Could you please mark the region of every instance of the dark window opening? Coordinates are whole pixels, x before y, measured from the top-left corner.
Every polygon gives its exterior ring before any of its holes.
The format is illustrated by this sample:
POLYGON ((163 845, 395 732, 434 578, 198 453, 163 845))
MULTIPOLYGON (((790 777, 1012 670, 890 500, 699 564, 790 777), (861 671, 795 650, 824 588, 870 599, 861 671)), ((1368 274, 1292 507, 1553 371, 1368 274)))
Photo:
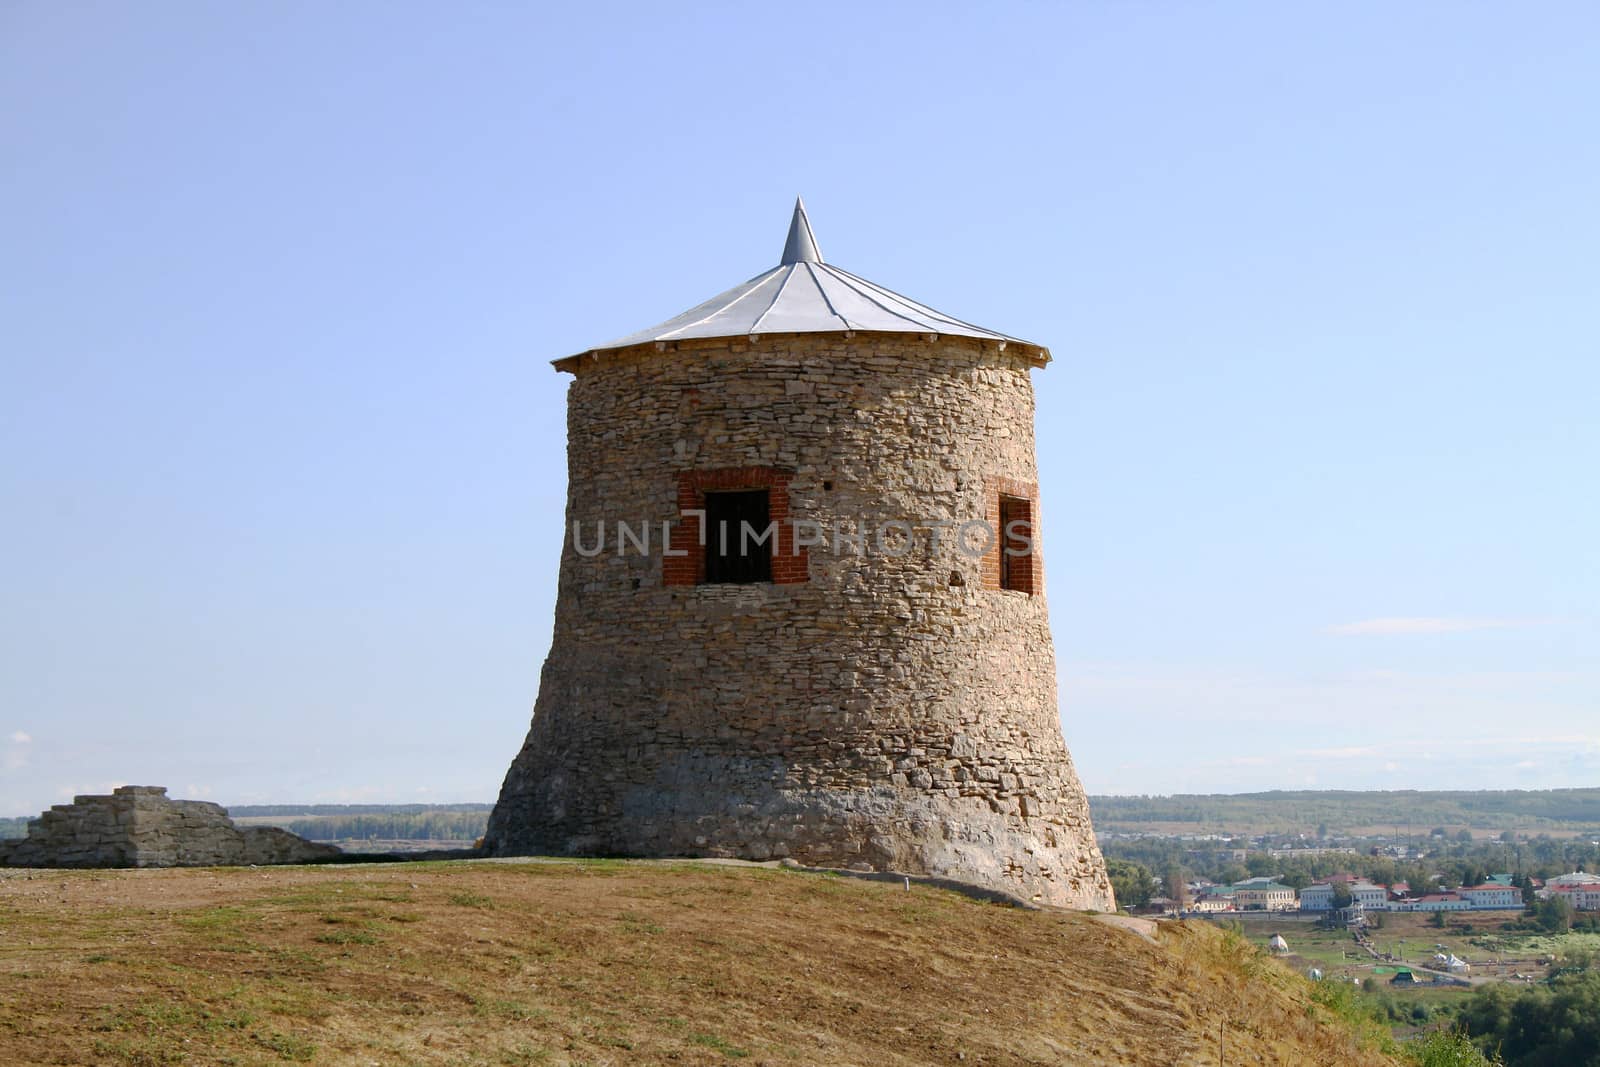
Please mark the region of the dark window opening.
POLYGON ((776 531, 769 532, 770 515, 769 490, 707 492, 705 496, 706 532, 705 583, 758 583, 772 581, 772 556, 776 548, 776 531))
POLYGON ((1000 500, 1000 584, 1003 589, 1033 593, 1031 503, 1026 499, 1002 496, 1000 500))

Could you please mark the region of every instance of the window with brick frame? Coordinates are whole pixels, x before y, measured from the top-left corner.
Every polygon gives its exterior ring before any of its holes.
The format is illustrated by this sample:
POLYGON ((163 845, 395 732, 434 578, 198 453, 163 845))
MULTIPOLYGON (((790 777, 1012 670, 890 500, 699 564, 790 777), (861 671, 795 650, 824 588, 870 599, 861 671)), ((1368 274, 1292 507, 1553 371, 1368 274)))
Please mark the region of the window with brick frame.
POLYGON ((1033 545, 1033 507, 1030 499, 1001 494, 999 501, 999 529, 997 533, 1000 549, 1000 588, 1034 594, 1036 590, 1033 545))
MULTIPOLYGON (((667 587, 700 585, 730 580, 711 577, 708 571, 708 550, 720 541, 710 512, 715 495, 760 491, 766 493, 767 521, 751 524, 759 537, 770 523, 777 525, 775 535, 760 548, 767 553, 768 576, 749 580, 779 585, 804 583, 809 580, 808 548, 797 546, 789 508, 789 485, 794 472, 780 468, 751 466, 677 472, 676 478, 679 520, 672 525, 670 546, 663 563, 663 582, 667 587)), ((730 548, 736 549, 740 527, 737 520, 728 526, 730 548)))

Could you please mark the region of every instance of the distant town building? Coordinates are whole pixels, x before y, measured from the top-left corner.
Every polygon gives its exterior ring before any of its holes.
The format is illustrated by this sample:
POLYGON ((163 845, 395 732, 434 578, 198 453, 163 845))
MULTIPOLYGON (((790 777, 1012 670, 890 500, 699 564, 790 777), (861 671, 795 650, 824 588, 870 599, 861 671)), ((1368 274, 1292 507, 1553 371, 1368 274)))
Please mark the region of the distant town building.
POLYGON ((1299 906, 1302 911, 1330 911, 1334 909, 1335 884, 1342 884, 1349 891, 1352 904, 1360 905, 1364 910, 1385 910, 1389 908, 1391 896, 1389 887, 1362 880, 1336 877, 1306 887, 1299 893, 1299 906))
POLYGON ((1600 885, 1600 875, 1584 872, 1576 872, 1553 877, 1547 881, 1546 885, 1550 887, 1569 885, 1600 885))
MULTIPOLYGON (((1349 892, 1352 906, 1364 911, 1507 910, 1520 909, 1523 905, 1521 890, 1510 884, 1510 874, 1492 876, 1485 883, 1455 892, 1430 894, 1411 898, 1409 885, 1405 883, 1386 886, 1350 875, 1336 875, 1307 887, 1299 893, 1299 905, 1302 911, 1324 912, 1334 910, 1336 886, 1341 885, 1349 892)), ((1600 899, 1600 878, 1595 878, 1596 897, 1600 899)))
POLYGON ((1242 911, 1275 911, 1294 910, 1298 905, 1296 891, 1291 887, 1264 879, 1253 879, 1248 882, 1235 884, 1234 888, 1235 909, 1242 911))
POLYGON ((1550 878, 1544 888, 1538 891, 1538 896, 1543 899, 1555 898, 1567 900, 1574 910, 1587 911, 1600 911, 1600 876, 1580 872, 1550 878))
POLYGON ((1333 885, 1329 882, 1321 882, 1307 886, 1299 892, 1299 906, 1302 911, 1327 911, 1333 908, 1334 890, 1333 885))
POLYGON ((1558 886, 1545 892, 1567 900, 1576 911, 1600 911, 1600 886, 1558 886))
POLYGON ((1458 893, 1435 893, 1392 904, 1390 910, 1427 912, 1438 911, 1462 911, 1471 910, 1472 904, 1458 893))
POLYGON ((1190 904, 1188 910, 1201 914, 1230 911, 1234 909, 1233 892, 1231 886, 1220 886, 1209 882, 1193 883, 1189 886, 1190 904))
POLYGON ((1364 881, 1351 884, 1350 889, 1354 901, 1367 910, 1387 910, 1389 903, 1389 891, 1387 886, 1364 881))
POLYGON ((1270 848, 1266 850, 1268 855, 1276 859, 1292 859, 1318 857, 1330 855, 1355 855, 1360 854, 1356 848, 1343 846, 1310 846, 1304 847, 1270 848))
POLYGON ((1475 910, 1515 909, 1520 910, 1523 906, 1521 890, 1515 887, 1490 882, 1471 887, 1464 887, 1459 894, 1469 902, 1470 907, 1475 910))

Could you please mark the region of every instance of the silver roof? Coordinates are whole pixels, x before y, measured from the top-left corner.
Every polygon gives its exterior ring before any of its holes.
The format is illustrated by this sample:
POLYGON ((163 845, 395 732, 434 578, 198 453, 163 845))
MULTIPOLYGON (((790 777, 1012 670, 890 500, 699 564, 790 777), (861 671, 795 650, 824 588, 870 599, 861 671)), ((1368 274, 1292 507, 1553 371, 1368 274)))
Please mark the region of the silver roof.
POLYGON ((1049 359, 1048 351, 1039 345, 959 320, 823 261, 802 202, 797 200, 780 265, 754 277, 665 322, 577 354, 582 356, 645 343, 786 333, 841 332, 846 331, 951 335, 1013 343, 1032 351, 1039 363, 1049 359))

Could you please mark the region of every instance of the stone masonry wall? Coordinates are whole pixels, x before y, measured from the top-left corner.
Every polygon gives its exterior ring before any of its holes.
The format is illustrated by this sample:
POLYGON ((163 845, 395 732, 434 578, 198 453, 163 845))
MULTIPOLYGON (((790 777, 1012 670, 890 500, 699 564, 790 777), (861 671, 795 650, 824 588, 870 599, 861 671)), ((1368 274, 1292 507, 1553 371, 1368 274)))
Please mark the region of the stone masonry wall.
POLYGON ((896 536, 879 552, 869 531, 884 519, 964 521, 992 516, 1000 493, 1036 492, 1032 392, 1027 355, 966 339, 831 334, 706 341, 634 348, 578 361, 569 394, 569 494, 554 635, 527 741, 508 773, 486 837, 489 851, 798 858, 807 864, 925 873, 979 883, 1046 903, 1106 909, 1114 905, 1086 803, 1059 726, 1041 556, 1026 571, 1035 594, 998 588, 993 559, 956 551, 950 529, 936 550, 926 529, 903 556, 896 536), (781 472, 788 513, 828 530, 827 544, 807 546, 804 567, 769 585, 682 584, 683 563, 663 570, 661 523, 680 523, 683 485, 717 484, 719 471, 781 472), (615 522, 651 522, 650 552, 618 554, 613 535, 615 522), (836 523, 868 522, 865 553, 831 537, 836 523), (571 539, 574 520, 591 550, 598 521, 609 526, 605 551, 586 558, 571 539))
POLYGON ((301 863, 341 855, 335 846, 310 842, 275 827, 236 828, 223 807, 207 802, 170 800, 164 787, 125 786, 108 795, 80 795, 69 805, 57 805, 30 823, 28 837, 0 843, 0 865, 35 867, 158 867, 301 863))

